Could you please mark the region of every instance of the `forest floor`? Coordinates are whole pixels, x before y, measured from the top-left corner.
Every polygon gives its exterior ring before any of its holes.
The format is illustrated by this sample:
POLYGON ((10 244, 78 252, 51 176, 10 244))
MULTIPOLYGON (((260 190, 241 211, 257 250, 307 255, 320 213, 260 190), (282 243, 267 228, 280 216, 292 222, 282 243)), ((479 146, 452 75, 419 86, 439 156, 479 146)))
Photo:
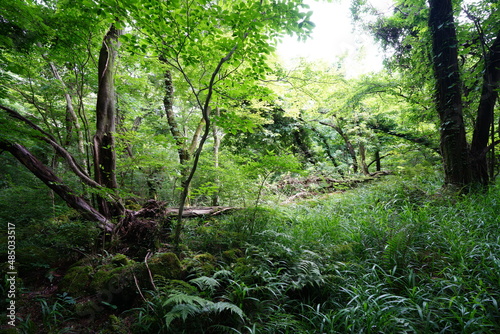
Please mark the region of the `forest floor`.
MULTIPOLYGON (((290 333, 496 333, 500 331, 500 216, 500 188, 494 185, 487 191, 462 196, 443 192, 437 180, 388 176, 378 181, 360 185, 339 195, 324 196, 328 191, 309 192, 304 201, 299 195, 275 207, 258 207, 229 211, 222 215, 195 217, 185 221, 180 248, 174 248, 169 238, 173 220, 151 215, 151 220, 156 222, 119 240, 103 242, 73 217, 51 222, 54 227, 31 226, 42 230, 32 234, 17 233, 26 239, 18 246, 20 278, 17 283, 16 312, 16 329, 10 328, 4 321, 7 315, 2 315, 1 333, 290 333)), ((307 183, 287 180, 278 186, 290 193, 300 193, 307 183)), ((323 180, 317 188, 327 189, 330 182, 323 180)))

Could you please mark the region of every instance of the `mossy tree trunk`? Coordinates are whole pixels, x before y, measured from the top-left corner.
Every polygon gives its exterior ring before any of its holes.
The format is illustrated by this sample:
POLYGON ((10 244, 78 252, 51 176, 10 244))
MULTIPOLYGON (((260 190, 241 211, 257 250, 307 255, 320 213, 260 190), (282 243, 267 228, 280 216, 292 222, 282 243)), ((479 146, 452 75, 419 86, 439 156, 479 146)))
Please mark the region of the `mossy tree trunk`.
MULTIPOLYGON (((94 138, 94 179, 101 185, 109 189, 117 189, 118 185, 116 177, 116 161, 115 142, 113 133, 116 131, 116 124, 117 120, 115 102, 114 74, 116 66, 117 51, 119 46, 118 38, 123 33, 112 25, 105 37, 102 44, 99 56, 98 69, 98 80, 99 84, 98 89, 96 109, 96 132, 94 138)), ((105 196, 98 196, 98 203, 99 211, 105 216, 109 218, 123 214, 120 204, 112 202, 108 202, 105 196)))

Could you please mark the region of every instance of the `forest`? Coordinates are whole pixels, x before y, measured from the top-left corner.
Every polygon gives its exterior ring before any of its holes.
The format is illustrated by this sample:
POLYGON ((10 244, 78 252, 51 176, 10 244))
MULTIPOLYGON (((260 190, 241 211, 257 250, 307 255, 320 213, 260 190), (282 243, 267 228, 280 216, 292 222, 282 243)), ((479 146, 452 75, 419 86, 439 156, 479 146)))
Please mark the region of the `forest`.
POLYGON ((393 0, 390 13, 382 13, 367 0, 349 0, 352 25, 343 28, 372 36, 384 57, 383 70, 349 76, 353 62, 341 56, 333 62, 296 58, 292 63, 281 60, 276 49, 286 35, 307 42, 315 28, 315 14, 305 0, 3 0, 0 4, 0 211, 2 268, 0 333, 92 333, 109 334, 148 333, 264 333, 500 333, 500 188, 495 182, 500 169, 500 118, 497 104, 500 79, 500 3, 492 0, 393 0))

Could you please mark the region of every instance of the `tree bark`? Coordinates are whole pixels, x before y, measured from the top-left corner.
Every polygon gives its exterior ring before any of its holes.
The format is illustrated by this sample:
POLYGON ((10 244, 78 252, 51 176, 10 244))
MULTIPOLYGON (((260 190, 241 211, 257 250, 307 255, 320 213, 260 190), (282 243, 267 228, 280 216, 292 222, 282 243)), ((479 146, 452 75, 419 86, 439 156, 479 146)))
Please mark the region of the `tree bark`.
MULTIPOLYGON (((117 189, 118 187, 116 176, 116 160, 115 143, 113 134, 116 129, 116 119, 115 96, 114 79, 115 65, 119 44, 118 39, 122 32, 118 30, 112 25, 109 30, 103 41, 99 56, 98 68, 99 84, 96 109, 96 132, 94 138, 94 179, 101 185, 110 189, 117 189)), ((98 201, 99 209, 102 214, 109 218, 123 214, 122 210, 119 205, 114 205, 106 201, 105 197, 99 196, 98 201)))
MULTIPOLYGON (((214 183, 218 188, 220 184, 219 171, 219 152, 221 140, 218 127, 214 122, 213 126, 214 152, 214 168, 215 172, 214 183)), ((212 206, 219 206, 219 188, 212 194, 212 206)), ((215 116, 220 118, 220 109, 218 106, 215 110, 215 116)))
POLYGON ((169 126, 170 131, 175 141, 177 148, 179 158, 179 162, 184 170, 186 164, 190 159, 189 151, 186 147, 185 139, 181 132, 177 123, 175 115, 173 111, 173 94, 174 90, 173 85, 172 75, 170 70, 167 70, 165 74, 165 87, 164 104, 165 112, 169 126))
POLYGON ((72 98, 64 81, 60 75, 55 65, 44 56, 44 57, 49 63, 49 65, 54 76, 60 83, 64 91, 64 95, 66 102, 66 128, 67 132, 66 137, 66 143, 63 145, 69 145, 72 136, 72 132, 73 124, 75 128, 78 140, 78 149, 82 156, 85 154, 84 143, 84 137, 82 132, 80 123, 77 116, 73 106, 72 98))
POLYGON ((9 152, 21 163, 26 167, 38 178, 59 196, 71 207, 80 212, 86 219, 97 222, 101 228, 108 232, 112 231, 114 226, 107 218, 96 210, 87 202, 82 198, 76 195, 74 191, 66 185, 63 182, 60 178, 56 176, 52 170, 46 166, 39 160, 27 149, 22 145, 3 141, 0 141, 0 148, 9 152))
POLYGON ((364 144, 360 142, 359 146, 359 150, 361 163, 362 171, 364 175, 368 175, 370 174, 368 168, 368 166, 366 162, 366 148, 364 144))
POLYGON ((431 32, 434 74, 436 82, 436 105, 440 120, 440 147, 443 159, 446 184, 459 187, 467 186, 471 181, 471 173, 468 150, 463 119, 461 88, 457 47, 458 43, 454 24, 452 2, 451 0, 429 0, 430 12, 428 24, 431 32))
POLYGON ((205 122, 203 118, 201 118, 195 131, 190 145, 188 149, 189 157, 193 156, 193 155, 195 152, 199 142, 200 137, 204 129, 205 122))
MULTIPOLYGON (((490 134, 494 135, 494 131, 491 131, 494 123, 494 110, 496 102, 498 98, 498 91, 500 79, 500 32, 499 32, 489 52, 485 58, 485 69, 483 77, 483 82, 480 102, 478 108, 477 116, 471 146, 471 153, 472 173, 474 180, 483 184, 488 184, 493 174, 488 172, 488 165, 486 151, 490 138, 490 134)), ((495 140, 492 137, 492 142, 495 140)))
POLYGON ((381 161, 380 150, 377 148, 375 152, 375 157, 374 161, 376 162, 376 170, 377 172, 381 171, 381 161))

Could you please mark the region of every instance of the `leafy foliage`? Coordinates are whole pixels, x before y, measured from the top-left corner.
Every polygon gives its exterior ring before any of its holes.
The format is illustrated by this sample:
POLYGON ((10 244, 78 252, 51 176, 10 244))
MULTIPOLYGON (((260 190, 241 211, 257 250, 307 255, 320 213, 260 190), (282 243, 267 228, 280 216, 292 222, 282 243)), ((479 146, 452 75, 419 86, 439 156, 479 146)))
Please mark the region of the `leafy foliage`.
MULTIPOLYGON (((192 205, 213 205, 215 196, 219 204, 246 207, 218 218, 199 217, 180 226, 181 244, 164 259, 175 259, 175 278, 171 280, 166 266, 148 260, 153 248, 172 251, 171 222, 158 224, 156 215, 138 223, 143 229, 163 225, 154 244, 150 239, 139 259, 110 254, 118 250, 126 253, 139 244, 123 245, 70 210, 6 152, 0 152, 0 224, 16 223, 18 267, 30 277, 23 277, 22 288, 57 287, 61 275, 77 259, 72 277, 82 275, 82 288, 98 273, 110 281, 130 261, 141 271, 125 271, 127 281, 116 294, 135 306, 130 311, 106 298, 106 293, 78 298, 61 294, 31 303, 32 290, 22 296, 20 329, 27 333, 95 330, 105 333, 131 330, 135 333, 479 333, 496 333, 500 327, 498 306, 500 273, 498 219, 500 189, 494 185, 484 192, 457 195, 440 188, 439 124, 433 103, 427 22, 428 8, 424 1, 399 1, 392 17, 377 15, 366 1, 355 1, 353 9, 386 47, 388 71, 354 78, 346 77, 342 58, 333 64, 300 60, 290 68, 273 62, 275 45, 285 33, 306 39, 313 27, 313 16, 303 1, 208 1, 204 0, 144 1, 30 1, 22 3, 6 0, 0 6, 0 103, 10 106, 51 135, 78 162, 80 171, 92 176, 95 93, 98 89, 97 60, 103 35, 112 23, 127 32, 119 38, 123 46, 115 76, 117 111, 117 169, 120 189, 112 194, 123 198, 131 217, 144 201, 153 198, 166 202, 162 207, 177 206, 183 190, 192 205), (179 159, 179 150, 185 148, 195 157, 192 178, 186 179, 187 164, 179 159), (164 108, 170 97, 179 135, 173 135, 164 108), (371 178, 382 166, 392 172, 383 180, 371 178), (97 321, 82 319, 76 311, 90 309, 97 321), (172 97, 166 91, 165 72, 171 72, 172 97), (372 184, 349 189, 361 180, 371 180, 372 184), (305 201, 299 196, 302 188, 309 190, 305 201), (344 186, 330 188, 332 180, 344 186), (296 181, 297 187, 287 186, 289 180, 296 181)), ((483 72, 486 46, 492 45, 498 32, 497 2, 486 1, 478 3, 457 2, 459 48, 467 127, 473 128, 483 72)), ((94 197, 112 192, 89 189, 34 130, 1 112, 0 117, 0 144, 21 143, 73 188, 75 193, 92 204, 94 197)), ((1 292, 9 288, 4 280, 1 292)))

